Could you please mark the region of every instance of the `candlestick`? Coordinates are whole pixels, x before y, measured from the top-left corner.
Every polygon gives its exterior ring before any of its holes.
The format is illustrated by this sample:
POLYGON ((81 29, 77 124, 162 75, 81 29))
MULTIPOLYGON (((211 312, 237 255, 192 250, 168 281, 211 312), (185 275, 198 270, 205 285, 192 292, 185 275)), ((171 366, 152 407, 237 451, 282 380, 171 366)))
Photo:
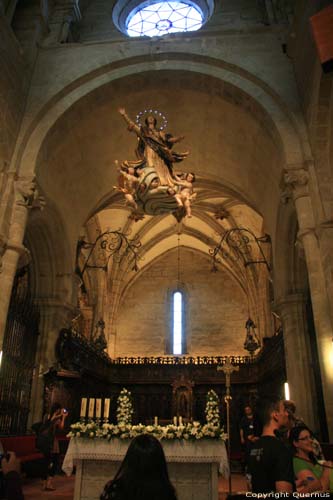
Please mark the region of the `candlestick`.
POLYGON ((109 419, 110 403, 110 398, 105 398, 104 401, 104 412, 103 414, 104 420, 108 420, 109 419))
POLYGON ((82 398, 81 401, 80 418, 84 418, 86 417, 87 403, 87 398, 82 398))
POLYGON ((90 398, 89 400, 88 417, 93 419, 94 415, 95 399, 94 398, 90 398))
POLYGON ((156 415, 154 418, 154 425, 157 426, 158 424, 158 418, 156 415))
POLYGON ((101 402, 102 402, 101 398, 97 398, 96 401, 96 418, 100 419, 101 417, 101 402))

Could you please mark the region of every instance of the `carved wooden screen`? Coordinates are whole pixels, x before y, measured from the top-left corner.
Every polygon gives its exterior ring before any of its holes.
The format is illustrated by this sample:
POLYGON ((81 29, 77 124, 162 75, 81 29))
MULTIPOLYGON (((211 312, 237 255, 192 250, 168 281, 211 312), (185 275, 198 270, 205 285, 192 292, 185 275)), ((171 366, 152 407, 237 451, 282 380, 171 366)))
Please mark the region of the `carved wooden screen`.
POLYGON ((3 347, 3 354, 0 372, 0 434, 20 434, 26 431, 32 380, 37 345, 39 318, 39 313, 30 296, 28 284, 28 273, 26 269, 17 274, 14 284, 8 314, 3 347))

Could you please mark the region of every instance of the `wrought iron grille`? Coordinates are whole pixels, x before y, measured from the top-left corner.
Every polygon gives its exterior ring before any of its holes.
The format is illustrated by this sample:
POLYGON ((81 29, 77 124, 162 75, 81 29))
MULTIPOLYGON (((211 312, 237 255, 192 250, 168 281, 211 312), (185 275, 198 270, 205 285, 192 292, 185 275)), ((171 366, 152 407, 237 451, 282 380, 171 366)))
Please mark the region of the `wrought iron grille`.
POLYGON ((37 345, 39 318, 38 308, 34 305, 28 287, 28 274, 26 269, 17 274, 14 284, 8 314, 4 339, 2 363, 0 369, 0 434, 4 435, 13 434, 21 434, 26 432, 32 381, 37 345))

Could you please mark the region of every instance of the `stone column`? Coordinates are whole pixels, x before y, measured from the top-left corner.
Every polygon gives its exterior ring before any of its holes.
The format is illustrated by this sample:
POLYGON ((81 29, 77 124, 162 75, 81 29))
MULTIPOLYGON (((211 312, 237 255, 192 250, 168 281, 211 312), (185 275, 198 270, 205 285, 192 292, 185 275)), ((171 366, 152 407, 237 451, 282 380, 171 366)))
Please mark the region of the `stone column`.
POLYGON ((50 367, 55 366, 57 362, 55 347, 60 330, 69 326, 75 313, 76 308, 64 302, 50 298, 46 298, 38 300, 38 305, 40 309, 40 334, 37 349, 36 364, 33 376, 30 403, 30 410, 28 422, 28 427, 33 423, 40 420, 42 416, 43 406, 44 381, 43 374, 48 371, 50 367))
POLYGON ((308 188, 309 174, 304 168, 300 168, 287 171, 284 176, 284 180, 286 184, 291 190, 296 210, 299 227, 298 237, 304 248, 309 280, 315 327, 323 391, 327 422, 331 439, 333 435, 333 387, 332 340, 333 332, 329 306, 329 300, 327 292, 326 283, 319 245, 317 238, 312 206, 308 188))
POLYGON ((8 235, 2 235, 1 239, 3 243, 1 245, 2 249, 0 253, 2 252, 0 282, 1 291, 0 298, 0 351, 2 348, 8 311, 13 283, 20 258, 22 266, 28 261, 23 259, 28 256, 28 251, 23 245, 23 241, 27 220, 29 210, 33 208, 40 208, 43 204, 43 200, 39 198, 35 183, 33 178, 16 180, 14 183, 14 200, 12 208, 8 235))
POLYGON ((290 398, 296 403, 297 411, 297 415, 303 418, 306 424, 315 431, 319 430, 317 427, 316 410, 317 406, 314 376, 311 367, 313 366, 308 334, 308 329, 306 321, 306 298, 301 294, 290 294, 274 306, 281 318, 283 327, 283 334, 286 360, 287 378, 290 389, 290 398))
POLYGON ((330 305, 330 314, 332 323, 333 325, 333 249, 333 218, 322 222, 321 222, 316 231, 317 236, 318 236, 322 259, 324 272, 326 283, 327 293, 330 305))
POLYGON ((110 357, 113 358, 117 355, 116 348, 116 338, 117 332, 116 327, 117 313, 120 301, 121 293, 121 289, 123 284, 122 280, 117 279, 114 275, 113 280, 109 280, 108 293, 107 291, 106 298, 105 309, 106 313, 105 315, 107 328, 106 331, 108 332, 107 337, 108 346, 107 350, 110 357))

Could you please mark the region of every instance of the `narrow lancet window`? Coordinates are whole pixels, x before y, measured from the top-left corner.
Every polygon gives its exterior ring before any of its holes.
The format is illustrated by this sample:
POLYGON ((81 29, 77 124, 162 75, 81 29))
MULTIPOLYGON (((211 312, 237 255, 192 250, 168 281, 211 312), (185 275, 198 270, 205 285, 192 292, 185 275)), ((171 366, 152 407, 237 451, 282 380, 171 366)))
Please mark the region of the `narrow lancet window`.
POLYGON ((183 294, 178 291, 173 294, 173 354, 178 355, 183 354, 182 350, 183 338, 183 294))

